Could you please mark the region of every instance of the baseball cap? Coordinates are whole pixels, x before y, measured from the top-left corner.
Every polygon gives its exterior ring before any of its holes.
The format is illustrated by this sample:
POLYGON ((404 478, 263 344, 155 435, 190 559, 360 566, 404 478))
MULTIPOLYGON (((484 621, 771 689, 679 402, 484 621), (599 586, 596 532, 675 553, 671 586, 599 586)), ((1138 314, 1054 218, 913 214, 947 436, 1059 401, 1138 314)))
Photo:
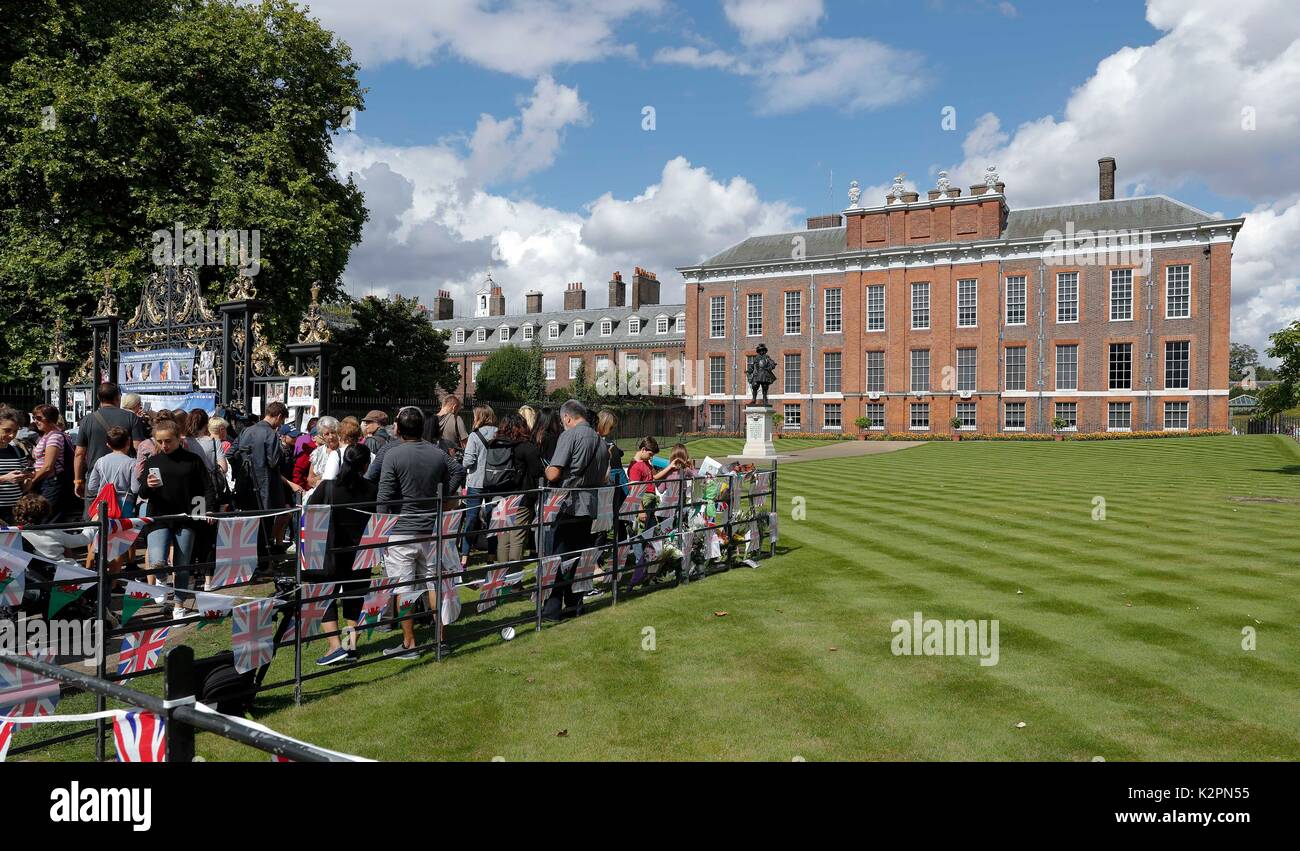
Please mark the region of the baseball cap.
POLYGON ((279 434, 283 436, 288 436, 296 439, 301 434, 297 427, 292 424, 284 424, 279 429, 279 434))
POLYGON ((373 422, 384 426, 388 420, 388 416, 384 411, 375 409, 368 412, 361 422, 373 422))

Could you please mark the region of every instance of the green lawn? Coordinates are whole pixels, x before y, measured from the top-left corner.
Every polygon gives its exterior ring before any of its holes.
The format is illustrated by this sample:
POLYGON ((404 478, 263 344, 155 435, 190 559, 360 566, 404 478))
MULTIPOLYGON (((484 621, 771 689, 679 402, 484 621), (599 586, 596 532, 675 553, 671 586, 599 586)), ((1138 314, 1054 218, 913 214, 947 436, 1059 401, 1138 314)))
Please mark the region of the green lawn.
MULTIPOLYGON (((268 695, 261 720, 273 728, 330 747, 382 759, 720 759, 1159 760, 1300 759, 1300 604, 1300 446, 1282 437, 1243 437, 1083 443, 936 443, 889 454, 781 466, 781 551, 757 570, 740 569, 633 599, 538 634, 525 632, 508 644, 493 636, 443 662, 382 663, 309 683, 301 709, 268 695), (971 656, 892 656, 890 624, 919 610, 925 617, 1000 620, 1000 662, 984 668, 971 656), (1242 650, 1242 628, 1256 629, 1258 649, 1242 650), (791 519, 792 497, 806 500, 806 520, 791 519), (656 650, 642 649, 645 628, 655 630, 656 650), (1095 498, 1105 498, 1105 520, 1093 520, 1095 498)), ((198 748, 207 759, 265 759, 264 754, 205 735, 198 748)))

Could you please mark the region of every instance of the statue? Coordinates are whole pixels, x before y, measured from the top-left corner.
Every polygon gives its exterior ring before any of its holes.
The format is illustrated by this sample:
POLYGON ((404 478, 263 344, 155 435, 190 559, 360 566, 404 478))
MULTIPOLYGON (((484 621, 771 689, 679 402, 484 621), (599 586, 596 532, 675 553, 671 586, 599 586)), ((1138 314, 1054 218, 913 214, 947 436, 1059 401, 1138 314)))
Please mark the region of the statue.
POLYGON ((859 201, 861 194, 861 190, 858 181, 854 180, 850 182, 850 187, 848 194, 851 209, 859 209, 859 201))
POLYGON ((758 405, 758 395, 761 388, 764 406, 768 406, 768 388, 775 380, 775 372, 776 362, 767 355, 768 348, 761 343, 757 348, 757 355, 751 363, 746 367, 746 376, 751 389, 752 399, 751 405, 758 405))

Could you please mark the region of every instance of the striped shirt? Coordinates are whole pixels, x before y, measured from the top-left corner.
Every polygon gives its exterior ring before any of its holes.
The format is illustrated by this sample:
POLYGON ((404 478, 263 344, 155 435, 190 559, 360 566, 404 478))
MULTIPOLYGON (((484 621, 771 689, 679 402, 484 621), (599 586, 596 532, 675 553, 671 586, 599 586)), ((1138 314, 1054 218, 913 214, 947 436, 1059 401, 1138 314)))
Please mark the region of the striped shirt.
MULTIPOLYGON (((19 446, 16 440, 7 446, 0 449, 0 476, 23 469, 28 456, 19 446)), ((0 484, 0 507, 12 507, 23 494, 22 485, 16 482, 5 484, 0 484)))
POLYGON ((44 467, 47 447, 56 446, 58 450, 55 456, 52 473, 56 475, 63 472, 65 465, 65 445, 67 438, 63 431, 56 429, 42 435, 35 448, 33 453, 36 459, 36 466, 38 470, 44 467))

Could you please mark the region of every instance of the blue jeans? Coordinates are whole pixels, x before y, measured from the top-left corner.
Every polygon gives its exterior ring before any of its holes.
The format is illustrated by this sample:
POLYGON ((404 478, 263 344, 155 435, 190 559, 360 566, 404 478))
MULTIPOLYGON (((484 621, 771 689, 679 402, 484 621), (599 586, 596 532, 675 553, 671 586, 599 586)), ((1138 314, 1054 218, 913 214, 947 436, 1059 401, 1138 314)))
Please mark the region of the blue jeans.
POLYGON ((468 555, 471 548, 471 533, 476 532, 481 525, 481 510, 484 499, 477 495, 482 492, 477 488, 467 487, 466 494, 463 504, 469 510, 463 526, 460 542, 460 551, 462 555, 468 555))
POLYGON ((189 526, 174 527, 157 527, 149 532, 147 540, 147 555, 150 568, 156 569, 168 564, 168 549, 175 544, 175 556, 171 563, 175 574, 174 587, 181 589, 188 589, 189 581, 189 570, 181 570, 191 564, 195 538, 195 530, 189 526))

